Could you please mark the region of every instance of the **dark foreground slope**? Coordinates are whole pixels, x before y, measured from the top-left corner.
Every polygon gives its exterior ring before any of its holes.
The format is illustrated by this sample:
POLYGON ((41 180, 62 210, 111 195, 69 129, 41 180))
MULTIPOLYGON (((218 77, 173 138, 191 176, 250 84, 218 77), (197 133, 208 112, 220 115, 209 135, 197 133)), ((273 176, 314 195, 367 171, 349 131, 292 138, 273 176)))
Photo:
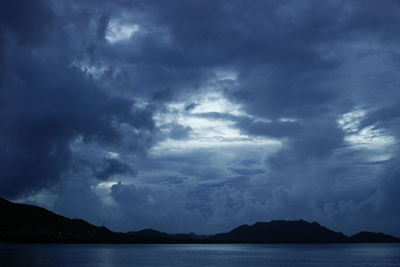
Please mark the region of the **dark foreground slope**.
POLYGON ((106 228, 95 226, 81 219, 71 219, 58 215, 43 208, 31 205, 13 203, 4 199, 0 198, 0 242, 41 243, 141 243, 185 243, 192 239, 187 236, 177 237, 149 229, 136 232, 120 233, 113 232, 106 228))
POLYGON ((94 241, 98 240, 100 242, 105 239, 110 239, 116 235, 105 227, 98 227, 90 224, 83 220, 77 219, 70 219, 53 213, 45 209, 30 205, 13 203, 0 198, 0 239, 3 241, 26 242, 77 242, 94 241))
POLYGON ((66 243, 327 243, 350 242, 400 242, 400 239, 388 235, 366 232, 362 232, 349 238, 343 234, 328 229, 315 222, 311 223, 302 220, 296 221, 282 221, 258 222, 251 226, 247 225, 240 226, 227 233, 218 234, 209 236, 201 236, 193 233, 187 234, 169 234, 150 229, 141 230, 136 232, 120 233, 113 232, 104 227, 100 227, 92 225, 83 220, 77 219, 70 219, 53 213, 45 209, 30 205, 13 203, 0 198, 0 242, 15 242, 66 243))

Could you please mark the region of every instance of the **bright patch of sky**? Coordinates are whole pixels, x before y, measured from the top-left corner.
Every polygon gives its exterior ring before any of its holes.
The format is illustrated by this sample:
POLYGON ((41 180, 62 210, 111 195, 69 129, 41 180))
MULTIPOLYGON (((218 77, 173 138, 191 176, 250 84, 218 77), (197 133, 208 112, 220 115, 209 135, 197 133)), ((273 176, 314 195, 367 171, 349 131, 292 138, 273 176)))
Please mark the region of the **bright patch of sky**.
POLYGON ((360 129, 360 123, 362 119, 367 115, 367 111, 363 110, 355 110, 353 111, 342 115, 342 117, 338 121, 339 126, 343 129, 346 134, 345 139, 348 144, 370 150, 374 150, 376 153, 368 160, 373 161, 388 160, 391 156, 389 146, 396 142, 396 139, 392 136, 386 133, 382 129, 377 129, 373 126, 370 126, 360 129))
POLYGON ((195 105, 192 109, 185 111, 185 106, 188 104, 183 102, 168 104, 167 113, 160 113, 156 115, 155 119, 158 126, 170 123, 176 123, 191 128, 188 139, 182 140, 176 140, 168 139, 160 143, 151 150, 157 154, 163 151, 172 151, 197 148, 232 146, 245 146, 276 145, 280 144, 278 140, 262 137, 250 137, 242 133, 235 126, 235 122, 226 117, 231 116, 247 116, 242 110, 240 105, 232 103, 219 92, 211 92, 204 95, 194 97, 191 101, 195 105), (221 117, 213 116, 206 116, 213 113, 221 114, 221 117))
POLYGON ((114 206, 117 204, 116 203, 112 197, 110 195, 112 186, 118 184, 118 182, 114 181, 109 181, 105 182, 102 182, 96 185, 92 186, 91 187, 91 188, 93 191, 105 205, 110 206, 114 206))
POLYGON ((230 80, 234 81, 238 79, 237 78, 238 74, 236 72, 227 70, 221 70, 216 72, 216 79, 217 81, 230 80))
POLYGON ((109 157, 112 158, 116 159, 119 158, 119 154, 114 152, 108 152, 109 157))
POLYGON ((139 25, 135 24, 130 24, 124 23, 117 21, 110 21, 110 22, 107 29, 105 38, 108 42, 112 43, 121 42, 119 41, 129 40, 134 33, 139 31, 140 29, 139 25))
POLYGON ((346 141, 351 144, 356 145, 363 145, 367 146, 371 148, 378 146, 383 146, 388 145, 395 141, 395 138, 387 134, 383 131, 379 129, 375 129, 375 126, 369 126, 361 129, 359 128, 361 120, 365 117, 366 113, 367 114, 365 110, 357 110, 344 114, 338 121, 338 123, 346 133, 346 141))

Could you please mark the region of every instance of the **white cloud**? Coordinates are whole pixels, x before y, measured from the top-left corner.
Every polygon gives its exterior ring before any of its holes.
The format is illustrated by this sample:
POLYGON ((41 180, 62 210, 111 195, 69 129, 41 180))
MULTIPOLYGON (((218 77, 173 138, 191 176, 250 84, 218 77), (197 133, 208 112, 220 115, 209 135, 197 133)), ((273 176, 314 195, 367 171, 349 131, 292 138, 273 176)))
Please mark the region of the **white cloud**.
POLYGON ((355 145, 361 145, 367 148, 372 149, 379 149, 391 144, 395 142, 395 138, 384 131, 380 129, 376 129, 374 126, 370 126, 360 129, 360 123, 362 119, 366 116, 367 112, 364 110, 356 110, 342 115, 342 116, 338 121, 339 126, 343 129, 346 134, 345 140, 350 144, 355 145))
POLYGON ((134 33, 139 31, 140 29, 139 25, 135 24, 126 24, 116 21, 111 21, 109 24, 107 29, 105 38, 108 42, 113 43, 119 42, 121 41, 130 39, 131 37, 134 33))
POLYGON ((191 100, 197 104, 189 113, 184 110, 185 103, 177 103, 169 104, 167 113, 157 114, 155 118, 157 124, 160 125, 173 122, 178 123, 184 126, 188 126, 192 129, 188 139, 182 140, 172 140, 168 139, 160 143, 151 150, 160 154, 162 150, 181 150, 197 148, 218 147, 230 146, 234 147, 241 146, 279 145, 281 143, 274 139, 262 137, 254 138, 242 133, 235 127, 235 123, 229 119, 203 116, 201 114, 217 113, 235 116, 247 116, 241 109, 241 106, 233 103, 226 98, 219 92, 211 92, 204 95, 196 96, 191 100))
POLYGON ((74 60, 70 65, 71 67, 75 67, 82 71, 83 72, 88 75, 90 75, 95 79, 97 79, 101 77, 108 69, 108 67, 103 65, 97 65, 88 63, 90 62, 84 61, 74 60))

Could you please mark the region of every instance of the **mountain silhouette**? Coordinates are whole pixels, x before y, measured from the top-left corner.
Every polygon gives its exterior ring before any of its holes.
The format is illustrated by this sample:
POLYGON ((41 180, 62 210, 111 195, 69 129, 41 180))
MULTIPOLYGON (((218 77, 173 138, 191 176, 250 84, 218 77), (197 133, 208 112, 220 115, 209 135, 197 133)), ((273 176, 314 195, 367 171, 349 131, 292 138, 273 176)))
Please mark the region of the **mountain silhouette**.
POLYGON ((75 240, 80 241, 102 239, 111 237, 115 234, 106 228, 94 226, 83 220, 79 219, 71 219, 58 215, 47 210, 36 206, 30 205, 13 203, 4 199, 0 199, 0 212, 1 216, 0 225, 0 240, 7 241, 19 241, 30 242, 43 241, 43 242, 56 240, 61 242, 66 241, 66 242, 75 240))
POLYGON ((364 243, 366 242, 371 243, 390 242, 399 242, 400 240, 400 239, 386 234, 380 233, 366 232, 362 231, 362 232, 356 234, 349 237, 350 242, 359 243, 364 243))
POLYGON ((31 205, 13 203, 4 199, 0 198, 0 242, 39 243, 340 243, 387 242, 400 242, 400 238, 380 233, 362 232, 349 237, 339 232, 335 232, 315 222, 311 223, 303 220, 293 221, 284 221, 258 222, 252 225, 242 225, 226 233, 206 236, 193 233, 185 234, 169 234, 151 229, 146 229, 139 231, 133 231, 125 233, 116 233, 104 227, 95 226, 81 219, 70 219, 56 214, 43 208, 31 205))
POLYGON ((346 242, 347 238, 344 234, 330 230, 322 226, 315 222, 310 223, 303 220, 293 221, 286 221, 278 220, 280 221, 262 222, 258 222, 251 226, 245 225, 240 226, 227 233, 219 234, 213 236, 213 239, 226 242, 245 243, 333 243, 346 242))

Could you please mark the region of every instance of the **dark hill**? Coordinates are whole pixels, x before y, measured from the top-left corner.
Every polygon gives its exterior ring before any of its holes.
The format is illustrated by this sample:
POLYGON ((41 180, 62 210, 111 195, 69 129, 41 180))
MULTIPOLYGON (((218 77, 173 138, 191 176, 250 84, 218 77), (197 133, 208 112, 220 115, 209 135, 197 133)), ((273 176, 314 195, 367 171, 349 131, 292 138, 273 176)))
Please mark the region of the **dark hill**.
POLYGON ((137 240, 143 240, 143 243, 175 243, 177 242, 173 237, 166 233, 151 229, 142 229, 144 230, 136 231, 131 231, 126 233, 126 235, 137 240))
POLYGON ((387 235, 382 233, 364 232, 364 231, 354 235, 349 238, 350 242, 359 243, 364 243, 366 242, 371 243, 390 242, 400 242, 400 238, 397 238, 390 235, 387 235))
POLYGON ((1 216, 0 223, 0 236, 1 240, 10 241, 37 242, 41 241, 46 242, 60 242, 76 240, 78 242, 90 240, 103 239, 112 237, 116 234, 106 228, 92 225, 81 219, 70 219, 53 213, 43 208, 29 205, 13 203, 0 198, 0 212, 1 216))
POLYGON ((379 233, 361 232, 349 238, 341 233, 330 230, 315 222, 311 223, 302 220, 296 221, 282 221, 260 222, 250 225, 242 225, 227 233, 218 234, 209 236, 201 236, 193 233, 187 234, 169 234, 150 229, 145 229, 140 231, 124 233, 115 233, 106 228, 92 225, 83 220, 77 219, 70 219, 36 206, 14 203, 0 198, 0 242, 9 242, 74 243, 326 243, 349 242, 400 242, 399 238, 379 233))
POLYGON ((171 238, 169 237, 171 236, 166 233, 151 229, 142 229, 144 230, 137 231, 133 231, 126 233, 129 235, 146 236, 150 237, 165 238, 171 238))
POLYGON ((136 232, 122 233, 116 233, 111 231, 104 227, 95 226, 81 219, 71 219, 58 215, 43 208, 31 205, 13 203, 4 199, 0 198, 0 242, 45 243, 178 243, 176 239, 164 233, 149 229, 136 232))
POLYGON ((171 234, 172 237, 182 240, 195 240, 202 241, 200 240, 205 240, 210 236, 204 235, 199 235, 195 233, 191 232, 193 233, 187 233, 171 234))
POLYGON ((282 221, 258 222, 251 226, 245 225, 240 226, 227 233, 222 234, 218 234, 212 237, 212 239, 224 242, 245 243, 331 243, 346 242, 347 238, 344 234, 330 230, 322 226, 315 222, 311 223, 302 220, 297 221, 282 221))

